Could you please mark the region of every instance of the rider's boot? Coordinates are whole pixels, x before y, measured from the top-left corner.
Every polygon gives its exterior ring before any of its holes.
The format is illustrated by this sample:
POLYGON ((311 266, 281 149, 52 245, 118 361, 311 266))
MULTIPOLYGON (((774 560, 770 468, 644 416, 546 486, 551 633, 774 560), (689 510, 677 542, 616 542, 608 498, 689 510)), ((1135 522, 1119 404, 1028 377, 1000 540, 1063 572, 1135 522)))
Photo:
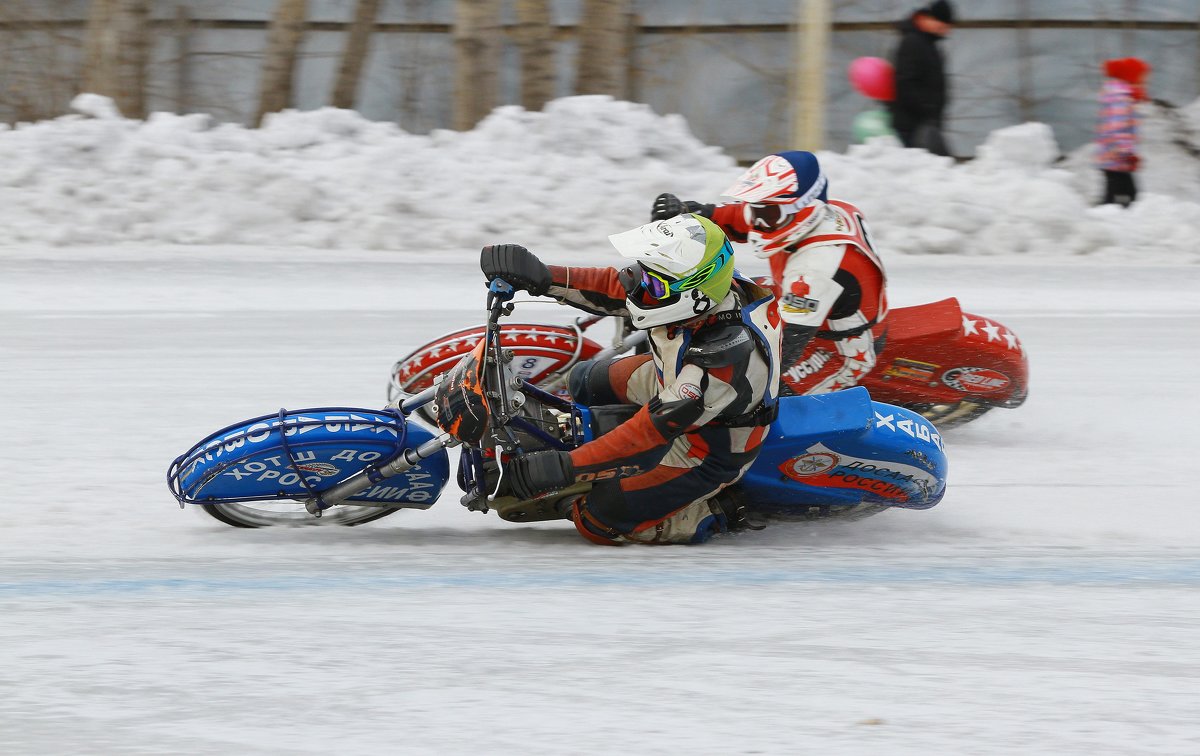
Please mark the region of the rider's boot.
POLYGON ((713 499, 714 506, 719 509, 726 519, 728 528, 732 532, 747 530, 763 530, 767 524, 751 513, 738 493, 729 489, 723 489, 713 499))

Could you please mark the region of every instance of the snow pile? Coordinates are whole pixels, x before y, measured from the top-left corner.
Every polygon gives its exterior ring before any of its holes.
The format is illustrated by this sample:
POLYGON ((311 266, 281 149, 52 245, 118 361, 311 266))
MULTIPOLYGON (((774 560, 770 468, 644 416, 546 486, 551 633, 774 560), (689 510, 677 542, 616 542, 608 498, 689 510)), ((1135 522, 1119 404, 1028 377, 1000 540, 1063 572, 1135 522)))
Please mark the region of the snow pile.
POLYGON ((144 122, 120 118, 107 99, 85 94, 73 104, 81 113, 0 133, 0 243, 102 244, 132 241, 213 244, 221 243, 391 249, 450 249, 504 239, 538 238, 566 245, 595 244, 597 228, 622 227, 645 214, 649 196, 673 186, 690 195, 737 172, 733 160, 695 140, 681 117, 660 117, 644 106, 597 97, 570 98, 550 104, 543 113, 501 107, 471 132, 438 131, 426 136, 409 135, 393 124, 368 121, 354 112, 331 109, 277 114, 256 130, 217 121, 205 115, 155 114, 144 122))
MULTIPOLYGON (((394 124, 368 121, 354 112, 330 109, 277 114, 257 130, 219 122, 205 115, 155 114, 144 122, 122 118, 105 98, 83 94, 75 102, 76 115, 0 131, 0 244, 49 243, 59 245, 126 243, 238 244, 415 250, 471 249, 495 241, 518 241, 549 251, 597 248, 606 235, 643 221, 655 194, 670 190, 686 198, 713 201, 740 171, 729 156, 696 140, 680 116, 658 116, 646 106, 596 96, 559 99, 538 113, 511 106, 499 108, 470 132, 407 133, 394 124)), ((822 153, 834 196, 854 202, 866 212, 881 246, 889 252, 977 254, 1138 254, 1200 260, 1194 241, 1200 228, 1200 159, 1179 156, 1172 140, 1161 135, 1148 123, 1142 200, 1129 210, 1091 207, 1098 173, 1081 153, 1056 164, 1059 151, 1048 126, 1029 123, 997 131, 981 147, 976 160, 962 165, 881 138, 843 154, 822 153)), ((1174 113, 1185 124, 1196 123, 1197 109, 1174 113)))

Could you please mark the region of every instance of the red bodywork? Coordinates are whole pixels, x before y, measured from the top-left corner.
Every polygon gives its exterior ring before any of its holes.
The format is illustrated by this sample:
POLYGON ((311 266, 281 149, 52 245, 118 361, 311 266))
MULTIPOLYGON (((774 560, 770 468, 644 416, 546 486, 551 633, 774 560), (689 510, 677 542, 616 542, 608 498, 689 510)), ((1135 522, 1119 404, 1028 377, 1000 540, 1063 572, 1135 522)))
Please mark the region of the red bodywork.
MULTIPOLYGON (((932 303, 892 309, 887 316, 886 341, 874 370, 859 383, 868 389, 873 400, 905 406, 954 404, 965 401, 980 405, 1012 408, 1024 403, 1028 390, 1029 368, 1024 349, 1014 332, 996 321, 962 311, 955 297, 932 303)), ((539 386, 576 362, 592 358, 602 347, 570 327, 538 324, 513 324, 502 331, 502 346, 514 351, 514 367, 529 381, 539 386)), ((411 395, 431 385, 434 377, 453 368, 483 338, 483 325, 445 335, 411 352, 393 366, 393 383, 411 395)))
POLYGON ((1019 406, 1027 396, 1029 371, 1026 353, 1015 333, 995 320, 963 312, 956 298, 949 298, 935 303, 892 309, 887 316, 886 342, 875 368, 858 384, 867 388, 874 400, 901 405, 924 404, 948 404, 966 400, 977 404, 1009 408, 1019 406))
MULTIPOLYGON (((513 350, 515 355, 513 365, 517 373, 535 385, 540 385, 551 376, 575 361, 589 359, 601 350, 601 346, 571 327, 539 324, 512 324, 501 331, 501 347, 513 350)), ((447 334, 415 350, 398 361, 393 367, 394 384, 411 395, 431 386, 434 377, 452 368, 481 341, 485 332, 485 326, 477 326, 447 334)))

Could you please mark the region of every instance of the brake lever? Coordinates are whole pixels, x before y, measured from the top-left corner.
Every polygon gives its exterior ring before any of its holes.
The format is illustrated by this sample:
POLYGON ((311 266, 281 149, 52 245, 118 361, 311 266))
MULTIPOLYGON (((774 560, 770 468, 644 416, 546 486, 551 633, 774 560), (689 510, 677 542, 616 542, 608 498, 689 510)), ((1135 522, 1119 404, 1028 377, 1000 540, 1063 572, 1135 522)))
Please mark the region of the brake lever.
POLYGON ((505 466, 502 460, 502 447, 498 445, 494 447, 497 466, 499 473, 495 490, 487 496, 487 502, 493 502, 497 498, 502 482, 504 475, 505 466))
POLYGON ((511 314, 514 306, 509 302, 515 297, 515 290, 510 284, 497 276, 489 282, 488 289, 487 308, 492 315, 491 319, 493 323, 502 314, 511 314))

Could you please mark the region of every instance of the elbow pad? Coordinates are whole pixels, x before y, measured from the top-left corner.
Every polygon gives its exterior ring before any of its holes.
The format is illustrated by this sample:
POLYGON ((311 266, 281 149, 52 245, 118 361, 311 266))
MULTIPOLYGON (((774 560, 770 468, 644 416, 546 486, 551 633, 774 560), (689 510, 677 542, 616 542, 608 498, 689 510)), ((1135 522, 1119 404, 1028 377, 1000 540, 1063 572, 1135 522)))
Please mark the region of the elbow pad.
POLYGON ((686 432, 704 414, 705 408, 701 397, 664 402, 656 395, 646 406, 649 411, 650 420, 654 427, 666 441, 670 441, 686 432))

